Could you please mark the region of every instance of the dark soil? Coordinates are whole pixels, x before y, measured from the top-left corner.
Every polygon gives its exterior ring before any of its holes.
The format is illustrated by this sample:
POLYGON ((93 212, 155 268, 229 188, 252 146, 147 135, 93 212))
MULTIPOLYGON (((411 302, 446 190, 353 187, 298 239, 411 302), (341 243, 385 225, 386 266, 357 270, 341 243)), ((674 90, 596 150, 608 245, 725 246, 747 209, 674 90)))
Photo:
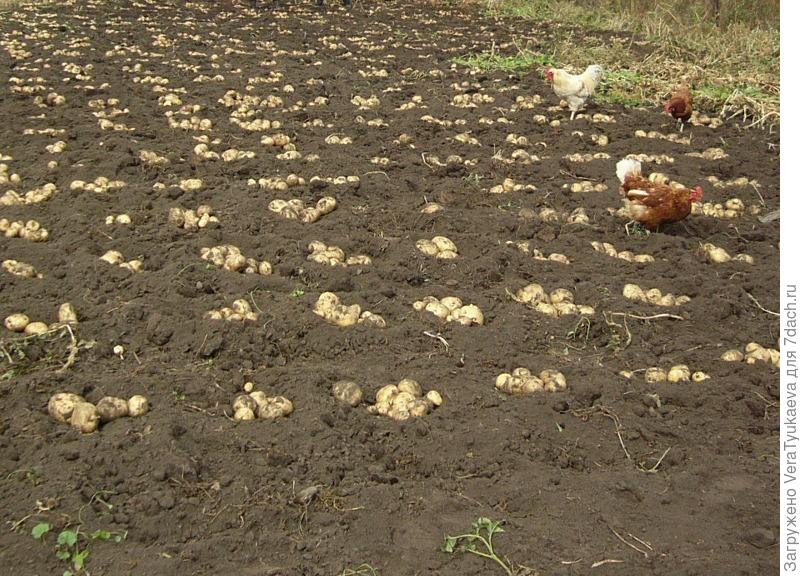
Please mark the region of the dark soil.
MULTIPOLYGON (((701 184, 713 203, 735 196, 768 212, 779 207, 777 136, 727 123, 717 129, 690 125, 691 145, 633 137, 635 129, 674 131, 674 122, 657 109, 589 108, 616 117, 614 124, 593 124, 547 108, 559 103, 537 71, 521 78, 451 68, 452 57, 493 49, 513 55, 511 40, 547 44, 530 23, 495 22, 472 11, 414 2, 358 2, 350 15, 330 0, 324 13, 301 1, 279 12, 219 2, 76 2, 21 10, 0 24, 0 151, 23 184, 1 186, 22 193, 52 181, 59 192, 44 204, 0 207, 0 218, 39 221, 52 235, 47 243, 0 238, 2 258, 32 263, 44 278, 27 280, 0 270, 0 316, 21 312, 54 323, 59 304, 72 301, 80 318, 74 337, 97 342, 64 371, 70 337, 65 332, 29 342, 26 357, 0 363, 0 508, 0 563, 20 575, 62 573, 66 566, 53 553, 56 529, 68 525, 128 533, 123 543, 91 541, 87 567, 92 574, 336 575, 366 563, 383 575, 482 575, 502 572, 483 558, 441 552, 445 535, 464 533, 480 515, 506 522, 495 546, 507 559, 542 574, 765 575, 777 565, 777 375, 769 365, 721 362, 721 352, 754 341, 772 348, 777 340, 777 319, 756 306, 777 310, 779 225, 748 214, 734 221, 695 216, 647 236, 626 234, 623 221, 606 210, 620 207, 614 163, 628 153, 670 154, 674 165, 646 165, 690 186, 701 184), (377 388, 405 377, 442 392, 444 405, 422 419, 401 423, 338 405, 329 391, 343 377, 360 382, 370 403, 377 388), (153 405, 146 417, 119 419, 86 436, 47 416, 47 399, 58 391, 79 392, 92 402, 106 395, 146 394, 153 405), (280 121, 302 154, 319 154, 320 162, 278 160, 259 138, 229 122, 230 111, 217 101, 227 90, 282 97, 283 107, 264 110, 263 117, 280 121), (266 209, 270 200, 290 195, 247 186, 247 179, 294 173, 305 177, 359 175, 360 185, 294 188, 305 201, 333 194, 340 207, 312 225, 284 219, 266 209), (238 162, 198 161, 192 151, 201 133, 170 128, 152 85, 134 81, 148 74, 169 78, 168 90, 184 88, 183 103, 203 106, 196 116, 213 120, 218 153, 233 146, 258 155, 238 162), (597 309, 576 331, 577 315, 552 319, 515 302, 507 294, 531 282, 574 290, 577 301, 597 309), (233 422, 229 405, 245 381, 294 401, 295 413, 278 421, 233 422), (496 375, 517 367, 561 369, 569 384, 564 392, 510 398, 494 389, 496 375), (326 290, 385 317, 388 328, 334 328, 312 313, 313 303, 326 290), (426 295, 456 295, 485 311, 484 327, 441 324, 411 307, 426 295), (207 268, 199 249, 228 242, 273 265, 275 274, 266 278, 207 268), (627 381, 618 372, 683 363, 712 375, 703 383, 646 384, 641 372, 627 381), (332 268, 307 261, 306 245, 316 239, 374 259, 372 266, 332 268), (168 208, 211 204, 222 224, 198 231, 179 230, 167 223, 168 208), (627 282, 693 297, 683 308, 665 309, 625 300, 621 290, 627 282), (207 320, 204 313, 247 297, 261 313, 258 322, 236 324, 207 320), (118 97, 129 132, 101 131, 89 100, 118 97), (39 108, 31 95, 12 92, 10 78, 43 78, 44 91, 64 94, 65 105, 39 108), (496 150, 510 156, 509 132, 526 136, 540 161, 528 166, 493 162, 496 150), (460 247, 457 260, 439 262, 416 251, 416 240, 445 234, 460 247), (520 209, 569 211, 585 206, 591 225, 569 225, 519 217, 520 209), (754 256, 755 263, 708 264, 696 254, 702 241, 754 256), (656 263, 638 266, 594 252, 593 239, 656 257, 656 263), (509 240, 530 240, 532 247, 569 256, 571 265, 536 260, 504 244, 509 240), (124 180, 126 187, 103 194, 69 189, 72 181, 99 177, 124 180), (136 275, 98 260, 111 249, 144 259, 145 271, 136 275), (450 105, 461 83, 496 100, 469 110, 450 105), (572 194, 561 187, 577 180, 569 173, 606 183, 608 192, 572 194), (539 190, 498 196, 486 191, 507 176, 539 190), (760 187, 711 187, 707 177, 757 179, 760 187), (170 158, 166 168, 147 168, 137 158, 143 148, 170 158), (537 94, 544 99, 534 110, 510 111, 516 96, 537 94), (685 154, 722 145, 730 157, 713 162, 685 154), (611 158, 572 164, 565 154, 606 151, 611 158), (350 98, 375 94, 382 101, 376 109, 359 111, 350 98), (202 191, 184 193, 172 185, 192 176, 204 180, 202 191), (38 521, 56 526, 42 544, 29 533, 38 521), (91 79, 79 80, 66 64, 93 65, 91 79), (105 226, 104 217, 125 212, 134 225, 105 226), (22 135, 25 128, 66 130, 63 136, 22 135), (453 153, 477 165, 436 167, 453 153), (419 208, 433 199, 445 206, 437 215, 422 215, 419 208), (422 121, 423 115, 466 123, 447 128, 422 121), (610 313, 646 316, 668 312, 685 318, 642 320, 610 313), (560 128, 533 122, 534 113, 562 119, 560 128), (247 82, 272 71, 284 73, 275 84, 247 82), (352 145, 325 145, 332 133, 353 137, 352 145), (62 138, 68 151, 52 156, 44 147, 62 138), (308 502, 297 502, 297 494, 312 485, 320 488, 308 502), (452 140, 468 130, 481 147, 452 140), (609 136, 606 149, 591 144, 592 133, 609 136), (225 76, 223 81, 194 82, 199 74, 225 76), (330 98, 327 106, 304 107, 318 96, 330 98), (413 147, 393 142, 403 133, 413 136, 413 147), (160 33, 173 42, 168 48, 152 44, 160 33), (416 94, 422 105, 399 111, 416 94), (370 163, 373 157, 389 157, 388 166, 370 163), (330 127, 303 125, 317 117, 330 127), (386 77, 360 75, 384 68, 386 77), (388 127, 364 124, 379 117, 388 127)), ((1 342, 6 349, 22 346, 5 330, 1 342)))

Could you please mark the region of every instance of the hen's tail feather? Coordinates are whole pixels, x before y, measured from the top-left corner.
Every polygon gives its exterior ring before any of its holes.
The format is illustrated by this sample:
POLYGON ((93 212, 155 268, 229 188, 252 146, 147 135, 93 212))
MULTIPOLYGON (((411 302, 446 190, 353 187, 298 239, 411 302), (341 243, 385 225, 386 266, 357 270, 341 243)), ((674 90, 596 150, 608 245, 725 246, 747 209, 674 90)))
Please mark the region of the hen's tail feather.
POLYGON ((641 176, 641 163, 637 160, 633 158, 626 158, 619 161, 616 166, 616 173, 621 183, 625 182, 626 177, 631 176, 641 176))

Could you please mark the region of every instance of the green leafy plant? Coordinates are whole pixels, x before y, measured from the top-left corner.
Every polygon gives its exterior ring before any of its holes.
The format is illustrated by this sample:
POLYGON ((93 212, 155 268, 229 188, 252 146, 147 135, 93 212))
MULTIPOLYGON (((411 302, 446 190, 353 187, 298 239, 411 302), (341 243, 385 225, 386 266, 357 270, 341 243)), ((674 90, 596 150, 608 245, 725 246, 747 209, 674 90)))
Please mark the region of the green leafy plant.
MULTIPOLYGON (((57 534, 55 546, 55 554, 58 559, 68 563, 70 567, 63 572, 63 576, 69 576, 88 575, 85 565, 90 552, 90 544, 94 541, 113 541, 119 543, 125 540, 128 532, 114 532, 102 529, 97 530, 88 535, 82 531, 80 525, 73 528, 66 528, 57 534)), ((31 535, 34 539, 43 541, 53 528, 51 524, 43 522, 35 525, 31 531, 31 535)))
POLYGON ((305 291, 301 288, 296 288, 289 294, 293 297, 297 298, 302 297, 305 293, 305 291))
POLYGON ((494 550, 493 538, 495 534, 504 533, 501 523, 486 517, 481 517, 472 524, 472 532, 454 536, 446 535, 443 551, 450 553, 460 552, 473 554, 496 562, 505 572, 509 576, 515 576, 508 560, 504 561, 494 550))

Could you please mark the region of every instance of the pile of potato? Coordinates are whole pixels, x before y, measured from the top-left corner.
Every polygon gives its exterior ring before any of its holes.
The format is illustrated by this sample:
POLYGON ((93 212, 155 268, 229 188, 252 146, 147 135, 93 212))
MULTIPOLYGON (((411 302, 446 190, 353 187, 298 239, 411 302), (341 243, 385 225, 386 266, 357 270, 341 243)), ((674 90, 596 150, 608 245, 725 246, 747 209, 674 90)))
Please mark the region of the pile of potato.
POLYGON ((558 253, 552 253, 546 257, 539 249, 531 249, 530 241, 507 241, 506 245, 514 247, 526 255, 531 255, 535 260, 552 261, 564 264, 570 264, 569 260, 565 255, 558 253))
POLYGON ((196 178, 191 179, 186 179, 180 180, 178 186, 182 191, 187 192, 193 192, 199 190, 203 187, 203 180, 196 178))
POLYGON ((13 190, 6 191, 0 198, 0 206, 27 205, 40 203, 48 200, 57 193, 57 188, 55 184, 48 183, 29 191, 22 196, 13 190))
POLYGON ((692 300, 689 296, 682 295, 675 297, 672 293, 662 294, 658 288, 650 289, 646 291, 636 284, 630 284, 624 285, 623 292, 623 296, 629 299, 660 306, 680 306, 692 300))
POLYGON ((106 217, 105 221, 106 225, 112 225, 116 224, 125 225, 130 225, 132 222, 132 220, 128 214, 124 214, 115 215, 110 215, 106 217))
POLYGON ((46 146, 45 147, 46 151, 51 154, 56 154, 63 153, 67 148, 66 142, 62 141, 58 141, 54 143, 46 146))
POLYGON ((538 377, 532 374, 529 368, 519 367, 513 370, 511 374, 507 373, 503 373, 497 376, 495 383, 496 388, 510 395, 529 394, 543 391, 548 392, 554 392, 566 389, 567 383, 563 374, 559 371, 547 369, 540 372, 538 377))
MULTIPOLYGON (((668 370, 658 367, 650 367, 645 370, 645 381, 650 384, 668 381, 674 383, 691 381, 697 383, 702 382, 711 378, 708 374, 702 371, 691 371, 687 365, 683 364, 673 366, 668 370)), ((626 379, 630 379, 634 377, 635 371, 622 370, 619 374, 626 379)))
POLYGON ((380 105, 380 101, 378 97, 374 95, 372 95, 367 98, 365 98, 359 95, 355 95, 351 100, 351 103, 358 106, 359 110, 366 110, 374 108, 380 105))
POLYGON ((306 207, 303 201, 299 199, 292 199, 288 201, 280 199, 272 200, 267 207, 271 211, 279 214, 285 218, 299 220, 304 223, 311 223, 315 222, 325 215, 333 211, 337 208, 337 202, 335 198, 327 196, 318 200, 315 207, 306 207))
POLYGON ((472 136, 467 132, 463 132, 465 133, 460 133, 456 135, 453 139, 457 142, 470 145, 477 146, 481 145, 479 140, 473 136, 472 136))
POLYGON ((212 223, 219 223, 218 217, 213 214, 213 209, 207 205, 202 205, 194 210, 174 207, 169 210, 168 221, 179 228, 188 229, 204 228, 212 223))
POLYGON ((482 104, 494 102, 494 97, 476 92, 471 94, 459 94, 453 97, 451 105, 458 108, 475 108, 482 104))
POLYGON ((217 320, 223 320, 231 322, 238 321, 257 321, 259 316, 257 313, 253 312, 249 302, 244 299, 237 299, 232 303, 231 307, 225 307, 208 311, 205 315, 206 319, 217 320))
POLYGON ((83 190, 98 193, 105 193, 112 189, 118 189, 123 187, 126 185, 124 181, 118 180, 109 180, 107 177, 99 176, 92 182, 87 183, 81 180, 76 180, 70 183, 70 190, 83 190))
POLYGON ((142 258, 130 260, 126 262, 122 254, 118 251, 110 250, 100 257, 101 260, 110 264, 119 266, 120 267, 136 273, 141 272, 144 268, 144 264, 142 258))
MULTIPOLYGON (((692 203, 692 215, 702 215, 722 219, 735 219, 743 216, 746 210, 744 202, 738 198, 729 198, 724 204, 707 202, 697 203, 692 203)), ((757 206, 751 206, 749 210, 750 214, 758 214, 761 208, 757 206)))
POLYGON ((721 357, 722 361, 737 362, 744 361, 749 364, 754 364, 759 361, 768 363, 775 367, 779 367, 780 363, 780 352, 776 349, 766 348, 755 342, 750 342, 745 346, 744 353, 736 349, 732 349, 725 352, 721 357))
POLYGON ((173 117, 175 114, 171 109, 165 112, 170 128, 183 130, 204 131, 208 131, 212 129, 213 125, 212 120, 205 118, 200 118, 194 115, 189 118, 184 118, 177 122, 173 117))
POLYGON ((531 95, 521 95, 516 97, 514 106, 512 105, 512 111, 523 110, 527 110, 535 108, 535 106, 541 103, 541 96, 538 94, 531 95))
POLYGON ((622 251, 618 252, 612 244, 606 242, 592 241, 591 244, 594 250, 615 258, 621 259, 629 262, 644 263, 651 263, 656 260, 649 254, 635 254, 629 251, 622 251))
POLYGON ((297 149, 292 145, 290 137, 285 134, 280 133, 276 134, 263 136, 260 141, 262 145, 270 147, 277 147, 281 148, 285 151, 292 151, 297 149))
POLYGON ((346 176, 342 175, 343 176, 329 177, 323 178, 319 176, 315 176, 311 177, 309 183, 313 184, 318 181, 326 182, 328 184, 340 186, 343 185, 349 185, 354 186, 360 184, 360 177, 356 175, 350 175, 346 176))
POLYGON ((27 336, 41 334, 57 328, 64 325, 74 326, 78 323, 77 314, 72 304, 68 302, 60 306, 58 312, 58 322, 50 325, 44 322, 38 321, 31 321, 27 314, 19 313, 12 314, 5 318, 4 325, 9 331, 17 333, 22 333, 27 336))
POLYGON ((443 400, 440 394, 434 390, 430 390, 423 397, 421 385, 416 380, 405 378, 396 385, 392 384, 384 386, 376 392, 375 403, 367 408, 370 413, 387 416, 397 421, 404 421, 412 418, 425 416, 433 409, 441 405, 443 400))
POLYGON ((3 217, 0 221, 0 232, 6 237, 12 238, 17 237, 34 242, 44 242, 48 240, 49 234, 47 230, 42 227, 36 220, 28 220, 27 222, 19 221, 10 221, 3 217))
POLYGON ((586 225, 591 223, 584 207, 580 207, 576 208, 569 213, 563 212, 558 212, 552 208, 548 207, 542 207, 538 213, 529 208, 522 208, 518 213, 519 217, 526 220, 538 219, 545 222, 560 222, 562 220, 568 224, 573 224, 586 225))
POLYGON ((515 183, 513 179, 509 178, 505 178, 503 182, 490 188, 488 193, 497 194, 501 194, 515 192, 532 192, 537 190, 536 186, 529 184, 525 185, 515 183))
POLYGON ((326 322, 342 327, 350 326, 362 323, 371 325, 381 328, 386 328, 386 322, 381 316, 368 311, 362 311, 360 305, 356 304, 349 306, 343 305, 336 294, 331 292, 324 292, 319 297, 314 307, 313 312, 317 315, 323 318, 326 322))
POLYGON ((419 251, 426 255, 441 259, 452 259, 458 257, 458 251, 454 242, 448 238, 443 236, 436 236, 430 240, 422 239, 416 242, 416 246, 419 251))
MULTIPOLYGON (((706 178, 715 188, 724 187, 743 187, 748 186, 759 187, 758 181, 754 179, 749 179, 746 177, 740 177, 724 181, 720 180, 717 176, 712 175, 706 178)), ((0 173, 0 183, 2 176, 0 173)))
POLYGON ((353 143, 352 137, 344 136, 340 136, 336 134, 331 134, 324 139, 325 143, 331 145, 348 145, 353 143))
POLYGON ((239 248, 233 245, 228 244, 212 247, 205 247, 201 248, 201 258, 206 261, 212 263, 215 267, 234 272, 241 272, 247 274, 253 274, 257 273, 264 276, 272 275, 272 267, 270 263, 266 261, 259 262, 252 258, 248 258, 244 256, 239 248))
POLYGON ((532 283, 518 290, 514 296, 516 301, 526 304, 532 309, 536 311, 550 316, 557 317, 573 314, 590 315, 594 314, 594 308, 587 305, 576 305, 574 302, 574 294, 570 291, 566 289, 560 288, 554 290, 548 294, 540 284, 532 283))
POLYGON ((524 149, 519 148, 514 150, 508 158, 504 157, 502 150, 498 150, 492 157, 492 161, 501 162, 507 164, 512 164, 529 165, 535 162, 539 162, 541 160, 539 156, 530 154, 524 149))
MULTIPOLYGON (((9 174, 9 168, 8 164, 4 163, 0 163, 0 185, 13 184, 18 184, 22 181, 18 174, 14 173, 9 174)), ((4 156, 3 159, 9 158, 11 157, 4 156)))
POLYGON ((308 246, 309 253, 307 260, 331 266, 342 266, 340 267, 369 265, 373 262, 370 257, 366 255, 358 255, 345 258, 345 252, 340 248, 333 245, 327 245, 320 241, 312 241, 308 246))
POLYGON ((263 190, 270 190, 285 191, 293 187, 306 185, 305 179, 295 174, 290 174, 284 178, 276 177, 253 179, 248 179, 248 186, 257 186, 263 190))
POLYGON ((159 155, 155 152, 147 150, 141 150, 139 154, 139 159, 142 164, 149 166, 163 166, 169 164, 169 159, 163 156, 159 155))
POLYGON ((579 163, 584 163, 594 161, 592 160, 604 159, 606 160, 610 158, 610 154, 599 152, 597 153, 587 153, 583 154, 579 153, 570 154, 563 157, 570 162, 579 163))
POLYGON ((48 400, 48 412, 51 417, 60 422, 69 424, 82 433, 91 433, 97 430, 100 425, 126 416, 137 417, 144 415, 149 411, 149 403, 147 397, 136 395, 127 400, 120 398, 108 396, 103 398, 95 405, 86 401, 83 397, 72 393, 57 393, 48 400))
POLYGON ((44 276, 38 272, 32 265, 15 260, 9 259, 3 261, 2 264, 3 269, 14 275, 27 278, 41 278, 44 276))
POLYGON ((452 296, 443 298, 440 300, 432 296, 427 296, 422 300, 414 302, 413 307, 416 311, 427 311, 447 322, 455 322, 467 326, 484 324, 484 316, 481 310, 475 304, 463 305, 460 299, 452 296))
POLYGON ((251 390, 247 393, 238 395, 234 400, 232 407, 234 414, 233 419, 239 421, 249 421, 257 419, 274 419, 284 416, 288 416, 294 411, 293 402, 282 396, 269 397, 262 391, 252 391, 252 383, 245 384, 245 390, 251 390))
POLYGON ((571 192, 576 193, 599 192, 604 192, 608 190, 608 186, 602 183, 598 183, 594 184, 589 181, 582 181, 578 182, 575 182, 571 184, 564 184, 561 188, 568 188, 571 192))
POLYGON ((745 254, 738 254, 732 258, 727 251, 710 243, 703 243, 700 250, 703 257, 714 263, 726 263, 732 261, 745 262, 743 263, 752 264, 754 260, 752 256, 745 254))
POLYGON ((654 163, 658 165, 667 164, 674 164, 674 158, 670 156, 662 154, 662 155, 634 154, 629 154, 625 157, 635 159, 644 164, 649 164, 654 163))

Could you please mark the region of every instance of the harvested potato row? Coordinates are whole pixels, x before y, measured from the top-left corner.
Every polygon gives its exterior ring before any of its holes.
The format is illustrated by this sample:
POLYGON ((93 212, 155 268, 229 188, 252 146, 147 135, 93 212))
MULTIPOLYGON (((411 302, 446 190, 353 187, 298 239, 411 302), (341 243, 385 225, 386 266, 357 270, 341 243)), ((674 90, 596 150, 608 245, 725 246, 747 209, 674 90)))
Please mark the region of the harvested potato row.
POLYGON ((35 220, 30 220, 26 222, 20 221, 10 221, 3 217, 0 221, 0 233, 4 233, 5 237, 13 238, 17 237, 34 242, 44 242, 48 240, 49 236, 49 232, 44 228, 35 220))
POLYGON ((501 194, 515 192, 532 192, 538 190, 533 184, 518 184, 511 178, 505 178, 503 182, 490 188, 488 193, 497 194, 501 194))
POLYGON ((119 266, 120 267, 136 273, 141 272, 144 268, 144 264, 142 258, 130 260, 126 262, 122 254, 118 251, 110 250, 100 257, 101 260, 110 264, 119 266))
POLYGON ((260 139, 261 144, 270 147, 277 147, 281 148, 285 151, 293 151, 297 148, 292 144, 291 139, 288 135, 281 133, 277 133, 272 135, 265 135, 260 139))
POLYGON ((654 163, 658 165, 667 164, 674 164, 674 158, 670 156, 662 154, 660 155, 636 154, 629 154, 625 157, 635 159, 643 163, 654 163))
POLYGON ((344 136, 340 136, 337 134, 331 134, 324 139, 324 142, 329 145, 348 145, 353 143, 352 137, 344 136))
POLYGON ((725 263, 733 261, 743 262, 749 264, 753 264, 754 260, 752 256, 745 254, 738 254, 733 257, 725 250, 710 243, 701 244, 700 252, 702 257, 714 263, 725 263))
POLYGON ((639 129, 634 132, 634 136, 637 137, 653 139, 660 139, 669 141, 675 143, 687 145, 691 145, 691 139, 688 137, 673 133, 665 134, 655 130, 647 131, 639 129))
POLYGON ((56 154, 63 153, 67 148, 66 142, 62 141, 58 141, 54 143, 46 146, 45 147, 46 151, 51 154, 56 154))
POLYGON ((204 228, 213 223, 219 223, 218 217, 213 214, 213 209, 207 205, 202 205, 194 210, 174 207, 169 210, 168 221, 179 228, 190 230, 191 229, 204 228))
POLYGON ((534 94, 532 95, 520 95, 515 98, 515 103, 511 106, 511 111, 514 112, 521 110, 529 110, 534 108, 542 102, 540 94, 534 94))
POLYGON ((308 246, 309 253, 307 260, 331 266, 358 266, 369 265, 373 262, 370 257, 365 255, 358 255, 345 258, 345 252, 340 248, 333 245, 327 245, 320 241, 312 241, 308 246))
POLYGON ((760 186, 757 180, 753 179, 752 180, 745 177, 740 177, 724 181, 720 180, 717 176, 710 176, 706 178, 715 188, 738 187, 752 186, 757 188, 760 186))
POLYGON ((608 190, 608 186, 602 183, 598 183, 594 184, 590 181, 583 180, 585 181, 575 182, 571 184, 566 184, 562 185, 562 188, 567 189, 574 193, 600 192, 604 192, 608 190))
POLYGON ((3 269, 14 275, 26 278, 41 278, 44 276, 38 272, 32 265, 15 260, 9 259, 3 261, 2 264, 3 269))
POLYGON ((324 292, 319 297, 314 307, 313 312, 324 319, 328 323, 342 327, 345 327, 363 323, 375 326, 379 328, 386 328, 386 322, 381 316, 368 311, 362 311, 360 305, 356 304, 350 306, 342 305, 337 294, 330 292, 324 292))
POLYGON ((42 334, 66 325, 74 326, 78 323, 77 314, 72 304, 67 302, 60 306, 58 312, 58 322, 48 325, 47 323, 39 321, 31 321, 29 317, 23 313, 14 313, 5 318, 4 325, 9 331, 17 333, 22 333, 27 336, 42 334))
POLYGON ((464 160, 461 156, 454 154, 449 155, 443 163, 437 155, 423 155, 423 160, 425 164, 432 168, 433 166, 444 167, 458 165, 463 165, 466 167, 474 167, 479 161, 477 158, 472 160, 464 160))
POLYGON ((495 102, 492 96, 475 92, 471 94, 458 94, 452 98, 451 105, 458 108, 475 108, 482 104, 495 102))
POLYGON ((751 205, 747 210, 744 203, 741 199, 735 198, 729 198, 724 204, 707 202, 701 203, 692 203, 692 214, 712 217, 722 219, 734 219, 744 216, 746 212, 755 215, 761 212, 761 206, 751 205))
POLYGON ((51 183, 47 183, 40 187, 31 190, 22 195, 19 194, 13 190, 6 191, 0 198, 0 206, 27 205, 40 203, 48 200, 54 196, 58 191, 56 185, 51 183))
POLYGON ((498 150, 491 158, 493 161, 500 162, 511 165, 512 164, 529 165, 541 161, 540 157, 536 155, 532 155, 522 148, 518 148, 511 153, 510 157, 506 158, 503 154, 502 150, 498 150))
POLYGON ((563 374, 559 371, 547 369, 540 372, 538 376, 532 374, 528 368, 518 367, 510 373, 502 373, 498 375, 495 381, 495 387, 499 390, 511 395, 530 394, 540 392, 554 392, 566 389, 567 383, 563 374))
POLYGON ((70 190, 83 190, 98 193, 105 193, 113 189, 120 189, 126 185, 125 181, 117 180, 109 180, 107 177, 99 176, 92 182, 88 183, 79 179, 70 183, 70 190))
POLYGON ((259 314, 252 311, 250 304, 246 299, 237 299, 232 303, 231 307, 225 307, 218 309, 214 309, 205 313, 205 318, 213 320, 223 320, 231 322, 258 321, 259 314))
POLYGON ((469 133, 465 132, 463 133, 459 133, 452 139, 457 142, 462 144, 466 144, 474 146, 481 146, 480 141, 469 133))
POLYGON ((454 125, 459 126, 467 125, 467 121, 463 119, 456 119, 455 121, 449 120, 444 120, 436 118, 430 115, 425 115, 421 117, 420 116, 420 120, 427 123, 432 124, 438 125, 447 128, 452 128, 454 125))
POLYGON ((529 208, 523 208, 519 210, 518 215, 521 218, 527 220, 538 219, 542 221, 554 223, 563 221, 567 224, 589 225, 590 221, 585 208, 579 207, 569 213, 563 212, 559 212, 549 207, 543 207, 538 213, 529 208))
POLYGON ((432 256, 439 259, 455 259, 458 255, 457 247, 453 241, 446 237, 442 236, 437 236, 430 240, 424 239, 416 241, 416 246, 419 251, 428 256, 432 256))
POLYGON ((248 179, 248 186, 257 186, 263 190, 270 190, 285 191, 293 187, 306 185, 305 179, 294 174, 290 174, 284 178, 276 177, 253 179, 248 179))
POLYGON ((426 311, 432 313, 440 319, 449 322, 455 322, 467 326, 474 325, 484 325, 484 316, 481 310, 475 305, 463 305, 461 299, 454 297, 445 297, 440 300, 432 296, 427 296, 422 300, 414 302, 413 307, 416 311, 426 311))
POLYGON ((347 185, 355 186, 360 184, 360 178, 356 175, 350 175, 346 176, 327 177, 323 178, 318 176, 311 177, 309 183, 313 184, 318 181, 322 181, 332 185, 340 186, 347 185))
POLYGON ((701 158, 705 160, 714 161, 730 157, 722 148, 716 147, 712 147, 707 149, 702 152, 690 152, 686 154, 687 156, 701 158))
MULTIPOLYGON (((674 383, 691 381, 697 383, 710 379, 709 375, 702 371, 691 371, 687 365, 683 364, 673 366, 668 370, 658 367, 651 367, 644 370, 645 374, 645 381, 650 384, 668 381, 674 383)), ((638 371, 633 371, 623 370, 618 374, 627 379, 632 379, 638 371)))
POLYGON ((521 252, 527 255, 531 255, 534 259, 544 261, 552 261, 567 265, 571 263, 565 255, 558 253, 552 253, 546 257, 539 249, 531 249, 530 241, 506 241, 506 246, 512 246, 521 252))
POLYGON ((97 430, 100 424, 104 424, 125 416, 136 417, 142 416, 149 411, 149 402, 146 397, 139 395, 132 396, 127 401, 121 398, 107 396, 103 398, 95 405, 86 401, 82 396, 72 393, 56 393, 48 400, 48 413, 56 421, 70 425, 82 433, 91 433, 97 430))
POLYGON ((780 367, 780 352, 776 349, 766 348, 755 342, 749 342, 744 349, 744 354, 741 350, 733 349, 729 350, 722 354, 721 359, 730 362, 739 362, 743 361, 749 364, 754 364, 759 361, 769 363, 775 367, 780 367))
POLYGON ((239 248, 233 245, 228 244, 212 247, 205 247, 201 248, 201 258, 219 268, 234 272, 241 272, 247 274, 253 274, 257 273, 263 276, 267 276, 272 274, 272 267, 270 263, 266 261, 259 262, 252 258, 248 258, 244 256, 239 248))
POLYGON ((203 181, 200 179, 195 178, 191 179, 184 179, 180 180, 177 186, 184 192, 194 192, 200 190, 203 186, 203 181))
POLYGON ((577 153, 566 155, 563 158, 571 162, 576 163, 585 163, 590 162, 596 160, 606 160, 610 158, 610 154, 599 152, 597 153, 584 153, 586 154, 577 153))
POLYGON ((376 95, 372 95, 367 98, 365 98, 359 95, 355 95, 351 100, 351 103, 358 107, 360 111, 361 110, 368 110, 376 107, 380 105, 380 100, 376 95))
POLYGON ((518 290, 512 297, 515 301, 526 304, 530 308, 538 312, 555 317, 572 314, 591 315, 595 312, 593 307, 586 305, 575 305, 572 291, 561 288, 556 289, 548 294, 540 284, 532 283, 518 290))
POLYGON ((624 260, 629 262, 644 263, 651 263, 656 260, 649 254, 635 254, 629 251, 623 251, 617 252, 616 248, 611 244, 606 242, 592 241, 591 244, 594 250, 612 257, 624 260))
POLYGON ((303 201, 299 199, 292 199, 288 201, 280 199, 272 200, 267 207, 271 211, 279 214, 285 218, 290 219, 299 220, 304 223, 311 223, 315 222, 325 215, 333 211, 337 208, 337 202, 335 198, 327 196, 318 200, 315 207, 306 207, 303 201))
POLYGON ((623 289, 623 295, 625 298, 659 306, 680 306, 692 300, 689 296, 682 295, 675 297, 672 293, 662 294, 658 288, 654 288, 646 291, 636 284, 626 284, 623 289))
MULTIPOLYGON (((268 396, 262 391, 252 390, 248 393, 238 395, 234 400, 232 406, 234 414, 233 419, 239 421, 251 421, 257 419, 275 419, 284 416, 288 416, 293 412, 294 408, 293 403, 283 396, 268 396)), ((252 389, 252 383, 246 383, 245 390, 252 389)))
POLYGON ((186 131, 210 131, 214 125, 209 118, 201 118, 193 115, 189 119, 185 118, 178 121, 173 118, 175 112, 171 110, 164 112, 170 128, 183 130, 186 131))
POLYGON ((513 133, 509 133, 506 137, 505 141, 520 147, 524 147, 530 145, 529 139, 525 136, 518 135, 513 133))
POLYGON ((426 415, 433 409, 441 405, 443 400, 440 394, 434 390, 430 390, 423 397, 422 388, 418 382, 409 378, 405 378, 396 385, 392 384, 384 386, 377 391, 374 404, 367 407, 369 413, 387 416, 397 421, 404 421, 410 418, 422 417, 426 415))

